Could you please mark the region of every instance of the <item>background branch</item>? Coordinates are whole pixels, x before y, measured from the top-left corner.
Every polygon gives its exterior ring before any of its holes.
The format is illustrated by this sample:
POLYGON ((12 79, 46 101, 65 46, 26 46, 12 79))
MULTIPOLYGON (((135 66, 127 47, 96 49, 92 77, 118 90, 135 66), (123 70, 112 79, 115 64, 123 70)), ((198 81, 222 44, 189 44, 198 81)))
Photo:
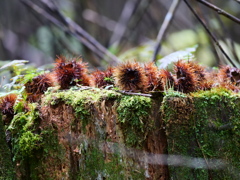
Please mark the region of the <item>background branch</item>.
POLYGON ((43 6, 45 9, 41 8, 37 5, 27 0, 21 0, 27 7, 35 11, 39 14, 47 19, 59 27, 64 31, 73 35, 92 51, 99 57, 106 60, 107 61, 112 65, 117 64, 118 60, 116 56, 111 53, 89 34, 85 31, 78 25, 70 19, 62 15, 58 8, 52 4, 46 3, 45 1, 41 1, 43 6), (109 58, 105 59, 105 54, 109 58), (56 17, 53 16, 55 15, 56 17))
POLYGON ((154 62, 156 62, 157 59, 156 58, 159 51, 161 47, 161 43, 164 36, 171 22, 173 17, 180 2, 180 0, 173 0, 173 1, 169 9, 169 10, 166 15, 162 25, 160 29, 157 37, 157 41, 156 46, 152 60, 154 62))
POLYGON ((218 7, 204 0, 195 0, 197 1, 216 11, 217 13, 222 15, 230 19, 239 24, 240 24, 240 19, 232 15, 218 7))
POLYGON ((220 50, 226 58, 227 60, 228 58, 228 60, 232 66, 236 67, 232 60, 231 59, 226 53, 223 49, 221 45, 219 43, 217 39, 213 33, 212 33, 204 22, 197 14, 195 11, 188 2, 189 1, 185 0, 184 1, 187 6, 198 20, 202 25, 209 35, 214 41, 219 48, 220 50))

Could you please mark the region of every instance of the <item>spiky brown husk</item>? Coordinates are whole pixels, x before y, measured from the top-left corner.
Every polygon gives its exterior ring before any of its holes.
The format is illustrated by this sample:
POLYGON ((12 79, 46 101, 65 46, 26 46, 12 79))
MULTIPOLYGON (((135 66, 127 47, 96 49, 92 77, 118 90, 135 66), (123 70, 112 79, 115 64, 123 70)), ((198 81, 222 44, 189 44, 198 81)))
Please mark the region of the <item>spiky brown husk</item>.
POLYGON ((121 90, 125 90, 130 91, 137 92, 141 91, 144 92, 147 86, 147 78, 145 74, 144 69, 136 62, 128 62, 123 64, 122 64, 115 68, 114 75, 115 79, 115 83, 121 90))
POLYGON ((30 81, 25 84, 25 88, 27 95, 28 95, 27 100, 31 102, 35 102, 39 100, 42 94, 50 87, 54 86, 54 74, 52 73, 47 73, 35 77, 30 81))
POLYGON ((114 68, 110 67, 105 71, 103 71, 97 70, 92 73, 92 76, 93 86, 100 88, 101 87, 105 87, 111 85, 113 85, 114 84, 113 79, 113 69, 114 68))
POLYGON ((189 66, 193 69, 194 74, 196 75, 197 85, 196 90, 209 90, 211 89, 214 82, 211 76, 211 74, 206 72, 204 67, 200 65, 193 61, 189 61, 191 62, 188 62, 189 66))
POLYGON ((231 67, 229 66, 223 66, 219 69, 218 76, 220 84, 222 82, 227 82, 231 83, 235 85, 239 85, 240 83, 240 69, 231 67))
POLYGON ((13 107, 17 99, 17 95, 15 94, 10 94, 0 98, 0 109, 3 115, 6 115, 7 118, 4 119, 4 124, 9 124, 9 123, 13 117, 14 115, 14 109, 13 107))
POLYGON ((231 90, 235 92, 239 92, 240 90, 240 69, 231 67, 229 66, 223 66, 219 69, 218 76, 218 80, 219 84, 218 86, 226 88, 231 90))
POLYGON ((206 79, 205 78, 205 72, 204 67, 200 65, 193 61, 189 61, 188 63, 189 65, 193 70, 193 71, 196 75, 198 80, 206 79))
POLYGON ((161 77, 161 81, 163 85, 164 90, 169 90, 167 89, 171 88, 175 90, 176 88, 175 80, 174 79, 172 75, 168 70, 162 69, 159 71, 159 76, 161 77))
POLYGON ((179 60, 178 62, 174 63, 174 70, 176 74, 176 76, 177 90, 186 93, 193 92, 197 90, 198 81, 198 77, 197 76, 194 72, 194 70, 189 63, 182 61, 184 60, 179 60))
POLYGON ((65 57, 61 56, 56 59, 56 61, 54 71, 56 78, 57 81, 60 86, 61 89, 66 89, 70 87, 68 86, 73 86, 77 84, 86 86, 90 85, 90 79, 87 73, 87 64, 82 62, 81 60, 77 62, 77 59, 73 59, 68 61, 65 57))
POLYGON ((164 90, 163 85, 161 81, 161 77, 157 68, 154 64, 155 63, 148 63, 146 64, 145 64, 144 68, 147 78, 147 91, 162 91, 164 90))
POLYGON ((198 83, 198 89, 201 90, 209 90, 214 86, 215 78, 216 80, 216 75, 214 73, 210 72, 207 73, 206 71, 205 76, 202 80, 201 79, 198 83))

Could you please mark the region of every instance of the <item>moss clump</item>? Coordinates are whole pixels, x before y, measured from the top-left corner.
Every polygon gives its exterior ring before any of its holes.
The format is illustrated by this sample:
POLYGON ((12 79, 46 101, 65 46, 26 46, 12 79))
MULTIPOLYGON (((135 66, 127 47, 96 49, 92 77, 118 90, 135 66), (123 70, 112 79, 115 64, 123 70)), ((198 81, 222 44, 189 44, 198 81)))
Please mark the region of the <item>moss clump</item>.
POLYGON ((37 104, 35 103, 30 104, 29 102, 28 106, 29 110, 26 112, 20 112, 14 116, 14 117, 7 129, 7 130, 11 132, 12 140, 12 149, 14 156, 13 160, 20 159, 24 156, 31 156, 33 152, 33 151, 37 150, 41 148, 41 142, 42 140, 39 134, 38 128, 39 120, 39 113, 37 109, 37 104))
POLYGON ((141 147, 142 147, 143 143, 146 138, 146 136, 150 130, 153 130, 154 126, 154 121, 151 117, 150 119, 151 106, 152 102, 150 98, 146 97, 138 96, 126 96, 122 97, 119 103, 117 110, 118 115, 118 119, 121 124, 122 129, 125 140, 125 142, 128 146, 141 147))
POLYGON ((32 152, 35 150, 37 150, 41 148, 42 144, 42 137, 40 135, 32 133, 33 132, 28 131, 24 133, 23 133, 21 137, 19 139, 19 149, 21 150, 21 154, 24 156, 28 156, 30 157, 34 155, 32 152))
POLYGON ((84 130, 86 126, 89 122, 89 121, 91 114, 90 110, 93 104, 98 103, 102 100, 113 99, 115 99, 121 97, 121 94, 114 91, 95 88, 90 89, 86 90, 78 90, 78 88, 76 89, 71 89, 67 91, 62 91, 54 93, 48 92, 47 92, 45 97, 44 99, 44 103, 46 104, 50 103, 51 105, 55 105, 62 101, 69 105, 73 107, 76 114, 76 117, 80 119, 82 123, 83 128, 84 130))
MULTIPOLYGON (((230 92, 224 89, 218 89, 220 88, 207 91, 196 92, 186 97, 178 98, 180 97, 165 97, 162 107, 164 120, 165 121, 168 134, 168 153, 200 158, 205 162, 204 165, 200 162, 199 167, 185 167, 184 165, 181 167, 169 167, 172 178, 181 179, 239 179, 238 175, 234 169, 240 169, 240 164, 239 160, 240 154, 240 144, 239 131, 240 125, 239 121, 240 113, 240 99, 239 95, 230 92), (212 164, 211 159, 219 159, 212 164), (187 102, 184 106, 182 101, 187 102), (180 121, 176 123, 176 119, 179 119, 180 121)), ((194 165, 198 164, 196 161, 194 165)))

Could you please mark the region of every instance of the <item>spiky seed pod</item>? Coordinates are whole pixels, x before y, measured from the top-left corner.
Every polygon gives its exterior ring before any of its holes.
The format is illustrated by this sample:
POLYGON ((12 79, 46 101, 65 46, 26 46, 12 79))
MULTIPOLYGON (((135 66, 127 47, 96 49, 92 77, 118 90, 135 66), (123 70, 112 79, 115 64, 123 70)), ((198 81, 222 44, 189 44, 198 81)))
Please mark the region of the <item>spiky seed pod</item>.
POLYGON ((93 72, 92 75, 93 86, 100 88, 100 87, 104 87, 106 84, 105 80, 104 82, 105 74, 103 71, 97 70, 93 72))
POLYGON ((92 76, 93 86, 100 88, 101 87, 105 87, 111 85, 113 85, 114 84, 113 79, 113 69, 114 68, 110 67, 105 71, 103 71, 97 70, 92 73, 92 76))
POLYGON ((219 84, 218 86, 226 88, 231 90, 235 92, 239 92, 240 86, 239 88, 240 82, 240 69, 236 68, 233 68, 229 66, 223 66, 219 69, 218 76, 219 84))
POLYGON ((223 66, 221 67, 220 68, 217 75, 218 77, 219 82, 221 83, 225 81, 231 82, 229 81, 230 79, 230 68, 232 67, 228 66, 223 66))
POLYGON ((217 86, 223 88, 224 88, 232 91, 237 93, 240 92, 240 87, 235 85, 231 83, 226 82, 222 82, 222 83, 217 86))
POLYGON ((147 77, 147 83, 148 83, 147 87, 147 91, 162 91, 164 90, 163 85, 161 81, 161 76, 160 78, 159 72, 157 68, 154 64, 154 63, 150 62, 152 63, 148 63, 144 65, 144 69, 147 77))
POLYGON ((57 81, 60 86, 61 89, 67 89, 73 81, 74 77, 73 72, 73 65, 66 62, 66 58, 62 56, 61 56, 56 59, 56 61, 54 70, 55 76, 57 81))
POLYGON ((196 75, 197 81, 197 86, 196 88, 200 90, 210 90, 212 86, 213 82, 211 79, 207 79, 206 76, 207 72, 206 74, 204 67, 196 63, 196 62, 191 61, 189 62, 188 62, 190 67, 192 68, 195 75, 196 75))
POLYGON ((231 67, 229 66, 223 66, 219 69, 218 76, 220 82, 225 82, 227 81, 232 83, 236 85, 238 85, 240 82, 240 69, 231 67))
POLYGON ((198 81, 200 81, 204 79, 205 79, 205 74, 206 74, 203 66, 200 65, 195 62, 191 61, 188 62, 189 65, 193 70, 197 77, 198 81))
POLYGON ((4 121, 5 124, 8 124, 12 119, 14 115, 14 109, 13 107, 16 101, 17 97, 17 95, 15 94, 10 94, 0 98, 0 109, 3 115, 6 115, 7 118, 4 121))
POLYGON ((87 67, 87 63, 83 63, 82 61, 78 61, 77 63, 76 59, 72 60, 71 62, 73 66, 73 71, 74 81, 77 82, 75 83, 80 85, 89 86, 90 84, 90 78, 88 74, 87 75, 88 70, 87 67))
POLYGON ((236 68, 231 68, 230 71, 230 78, 231 82, 238 86, 240 83, 240 69, 236 68))
POLYGON ((197 76, 194 72, 194 70, 190 65, 189 63, 182 61, 184 60, 179 60, 178 62, 174 63, 174 70, 176 74, 176 76, 177 90, 185 93, 194 92, 196 89, 197 91, 198 80, 197 76))
POLYGON ((113 76, 114 68, 112 67, 108 67, 106 71, 105 72, 105 76, 109 78, 113 78, 113 76))
POLYGON ((31 102, 35 102, 40 99, 41 95, 50 87, 54 86, 54 77, 52 73, 47 73, 35 77, 30 81, 25 84, 25 89, 27 93, 28 97, 27 100, 29 100, 31 102))
POLYGON ((161 78, 161 80, 164 90, 166 90, 170 88, 174 88, 172 89, 176 90, 176 84, 174 79, 171 73, 168 71, 164 69, 162 69, 159 71, 159 75, 161 78))
POLYGON ((122 64, 115 68, 114 75, 115 79, 115 83, 121 90, 125 90, 130 91, 137 92, 141 91, 144 92, 147 86, 147 78, 145 74, 144 69, 136 62, 128 62, 123 64, 122 64))
POLYGON ((89 85, 90 83, 90 79, 87 73, 86 63, 81 62, 83 61, 76 62, 76 58, 71 61, 67 61, 65 57, 61 56, 56 60, 54 71, 56 78, 56 79, 59 84, 61 89, 66 89, 70 87, 68 86, 72 86, 77 84, 82 85, 89 85))
POLYGON ((104 73, 105 73, 105 80, 107 83, 107 85, 114 85, 114 79, 113 75, 114 69, 113 67, 108 67, 104 73))

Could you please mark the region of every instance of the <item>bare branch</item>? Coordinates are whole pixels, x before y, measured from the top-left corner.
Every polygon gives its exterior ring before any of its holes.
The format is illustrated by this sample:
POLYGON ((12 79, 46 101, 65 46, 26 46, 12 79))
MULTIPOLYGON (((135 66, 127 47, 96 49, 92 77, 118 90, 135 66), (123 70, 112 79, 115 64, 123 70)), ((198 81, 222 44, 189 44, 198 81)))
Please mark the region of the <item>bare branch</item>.
POLYGON ((139 96, 152 97, 152 95, 150 94, 136 93, 125 91, 116 90, 116 92, 118 92, 122 94, 129 95, 135 95, 139 96))
POLYGON ((219 43, 217 39, 213 33, 212 33, 204 22, 197 14, 195 11, 188 2, 187 0, 184 0, 185 3, 194 15, 202 25, 209 35, 214 41, 217 46, 218 46, 220 50, 232 65, 232 66, 236 67, 232 60, 230 58, 223 49, 221 45, 219 43))
POLYGON ((110 42, 110 46, 111 45, 114 43, 118 44, 123 36, 127 28, 127 25, 129 21, 130 20, 132 15, 136 9, 140 2, 141 1, 135 0, 128 0, 125 4, 125 5, 123 9, 120 17, 115 27, 112 35, 109 42, 110 42))
POLYGON ((173 1, 166 15, 162 25, 160 29, 157 37, 157 41, 156 46, 152 60, 154 62, 156 62, 157 59, 156 58, 159 51, 161 47, 161 43, 164 36, 171 22, 173 17, 180 2, 180 0, 173 0, 173 1))
POLYGON ((78 39, 86 46, 90 49, 101 58, 104 59, 105 55, 110 58, 107 59, 110 64, 112 65, 117 64, 118 60, 119 61, 117 57, 111 53, 104 47, 94 38, 84 30, 77 24, 70 19, 61 14, 57 7, 53 6, 53 4, 52 3, 50 7, 45 1, 41 1, 43 6, 46 10, 31 2, 27 0, 21 0, 26 6, 32 9, 47 19, 51 22, 59 27, 65 31, 73 35, 78 39))
POLYGON ((217 13, 222 15, 226 17, 239 24, 240 24, 240 19, 232 15, 216 6, 204 0, 195 0, 203 4, 216 11, 217 13))

